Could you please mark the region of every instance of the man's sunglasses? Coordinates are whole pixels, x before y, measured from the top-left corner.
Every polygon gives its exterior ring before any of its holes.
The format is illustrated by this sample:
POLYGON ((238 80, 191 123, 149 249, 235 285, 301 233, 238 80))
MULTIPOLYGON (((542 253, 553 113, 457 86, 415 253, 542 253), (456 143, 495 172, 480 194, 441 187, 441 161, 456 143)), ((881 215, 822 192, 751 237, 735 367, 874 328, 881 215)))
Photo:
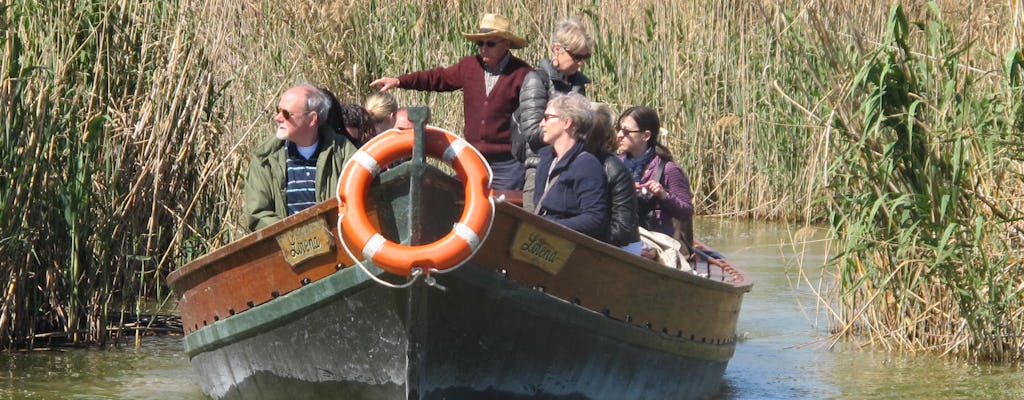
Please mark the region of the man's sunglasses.
MULTIPOLYGON (((282 108, 278 108, 277 107, 276 112, 282 115, 282 117, 286 120, 291 120, 291 119, 294 114, 287 110, 282 108)), ((297 113, 297 115, 302 115, 307 114, 311 111, 303 111, 305 112, 297 113)))
POLYGON ((483 46, 490 47, 495 47, 498 43, 499 42, 491 41, 477 41, 475 42, 478 48, 479 47, 485 47, 483 46))

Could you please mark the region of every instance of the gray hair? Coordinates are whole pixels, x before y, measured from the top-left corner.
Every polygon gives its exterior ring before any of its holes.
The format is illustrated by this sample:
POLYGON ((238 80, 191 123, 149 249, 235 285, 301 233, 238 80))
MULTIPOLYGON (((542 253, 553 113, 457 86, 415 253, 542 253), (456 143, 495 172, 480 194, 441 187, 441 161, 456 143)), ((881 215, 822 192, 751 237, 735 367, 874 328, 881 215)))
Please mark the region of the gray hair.
POLYGON ((577 140, 582 141, 586 141, 589 134, 595 123, 595 119, 594 112, 589 101, 583 96, 578 93, 573 92, 557 96, 548 103, 558 114, 559 118, 572 121, 574 127, 573 137, 577 140))
POLYGON ((295 86, 298 88, 302 88, 306 95, 306 110, 317 113, 317 126, 319 127, 324 124, 330 114, 331 102, 330 97, 321 89, 313 85, 306 83, 295 86))

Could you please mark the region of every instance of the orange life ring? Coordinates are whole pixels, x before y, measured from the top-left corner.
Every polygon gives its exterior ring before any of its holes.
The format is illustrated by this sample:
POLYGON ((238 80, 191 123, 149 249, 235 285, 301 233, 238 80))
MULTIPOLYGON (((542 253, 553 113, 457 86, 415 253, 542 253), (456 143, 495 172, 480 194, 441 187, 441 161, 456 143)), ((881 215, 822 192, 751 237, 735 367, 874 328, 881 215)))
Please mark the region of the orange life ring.
POLYGON ((493 203, 490 195, 491 171, 481 154, 461 138, 443 129, 427 126, 424 133, 425 151, 429 156, 443 161, 454 168, 464 185, 465 205, 460 218, 450 233, 430 244, 407 246, 385 239, 371 223, 366 212, 366 195, 375 176, 381 172, 382 167, 412 155, 413 133, 411 129, 386 131, 363 145, 344 166, 338 185, 339 211, 342 238, 361 250, 362 255, 383 270, 398 275, 410 277, 414 268, 420 268, 425 272, 435 269, 441 271, 459 266, 474 254, 491 228, 494 214, 493 203))

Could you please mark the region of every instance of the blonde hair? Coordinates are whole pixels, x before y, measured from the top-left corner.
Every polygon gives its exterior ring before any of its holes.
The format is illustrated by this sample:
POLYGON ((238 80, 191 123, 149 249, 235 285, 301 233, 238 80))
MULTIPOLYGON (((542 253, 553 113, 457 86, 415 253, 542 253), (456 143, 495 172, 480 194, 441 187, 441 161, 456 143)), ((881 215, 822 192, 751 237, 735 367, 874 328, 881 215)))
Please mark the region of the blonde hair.
POLYGON ((586 28, 580 20, 576 17, 564 19, 559 21, 552 35, 552 43, 560 45, 566 50, 575 54, 591 54, 595 46, 595 42, 588 32, 586 28))
POLYGON ((398 104, 394 96, 387 92, 382 92, 378 91, 369 95, 365 100, 364 107, 370 115, 371 119, 374 124, 379 124, 393 117, 393 114, 399 109, 398 104))

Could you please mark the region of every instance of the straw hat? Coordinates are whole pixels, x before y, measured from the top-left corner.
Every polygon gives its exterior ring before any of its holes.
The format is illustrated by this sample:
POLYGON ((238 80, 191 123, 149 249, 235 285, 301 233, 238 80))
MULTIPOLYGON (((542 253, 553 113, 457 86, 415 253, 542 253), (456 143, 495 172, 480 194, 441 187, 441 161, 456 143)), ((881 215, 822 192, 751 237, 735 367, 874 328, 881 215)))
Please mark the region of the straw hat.
POLYGON ((508 40, 512 49, 520 49, 526 46, 527 40, 518 36, 510 31, 510 25, 508 21, 505 17, 495 14, 484 14, 479 24, 479 29, 477 33, 462 33, 467 40, 473 41, 496 37, 508 40))

